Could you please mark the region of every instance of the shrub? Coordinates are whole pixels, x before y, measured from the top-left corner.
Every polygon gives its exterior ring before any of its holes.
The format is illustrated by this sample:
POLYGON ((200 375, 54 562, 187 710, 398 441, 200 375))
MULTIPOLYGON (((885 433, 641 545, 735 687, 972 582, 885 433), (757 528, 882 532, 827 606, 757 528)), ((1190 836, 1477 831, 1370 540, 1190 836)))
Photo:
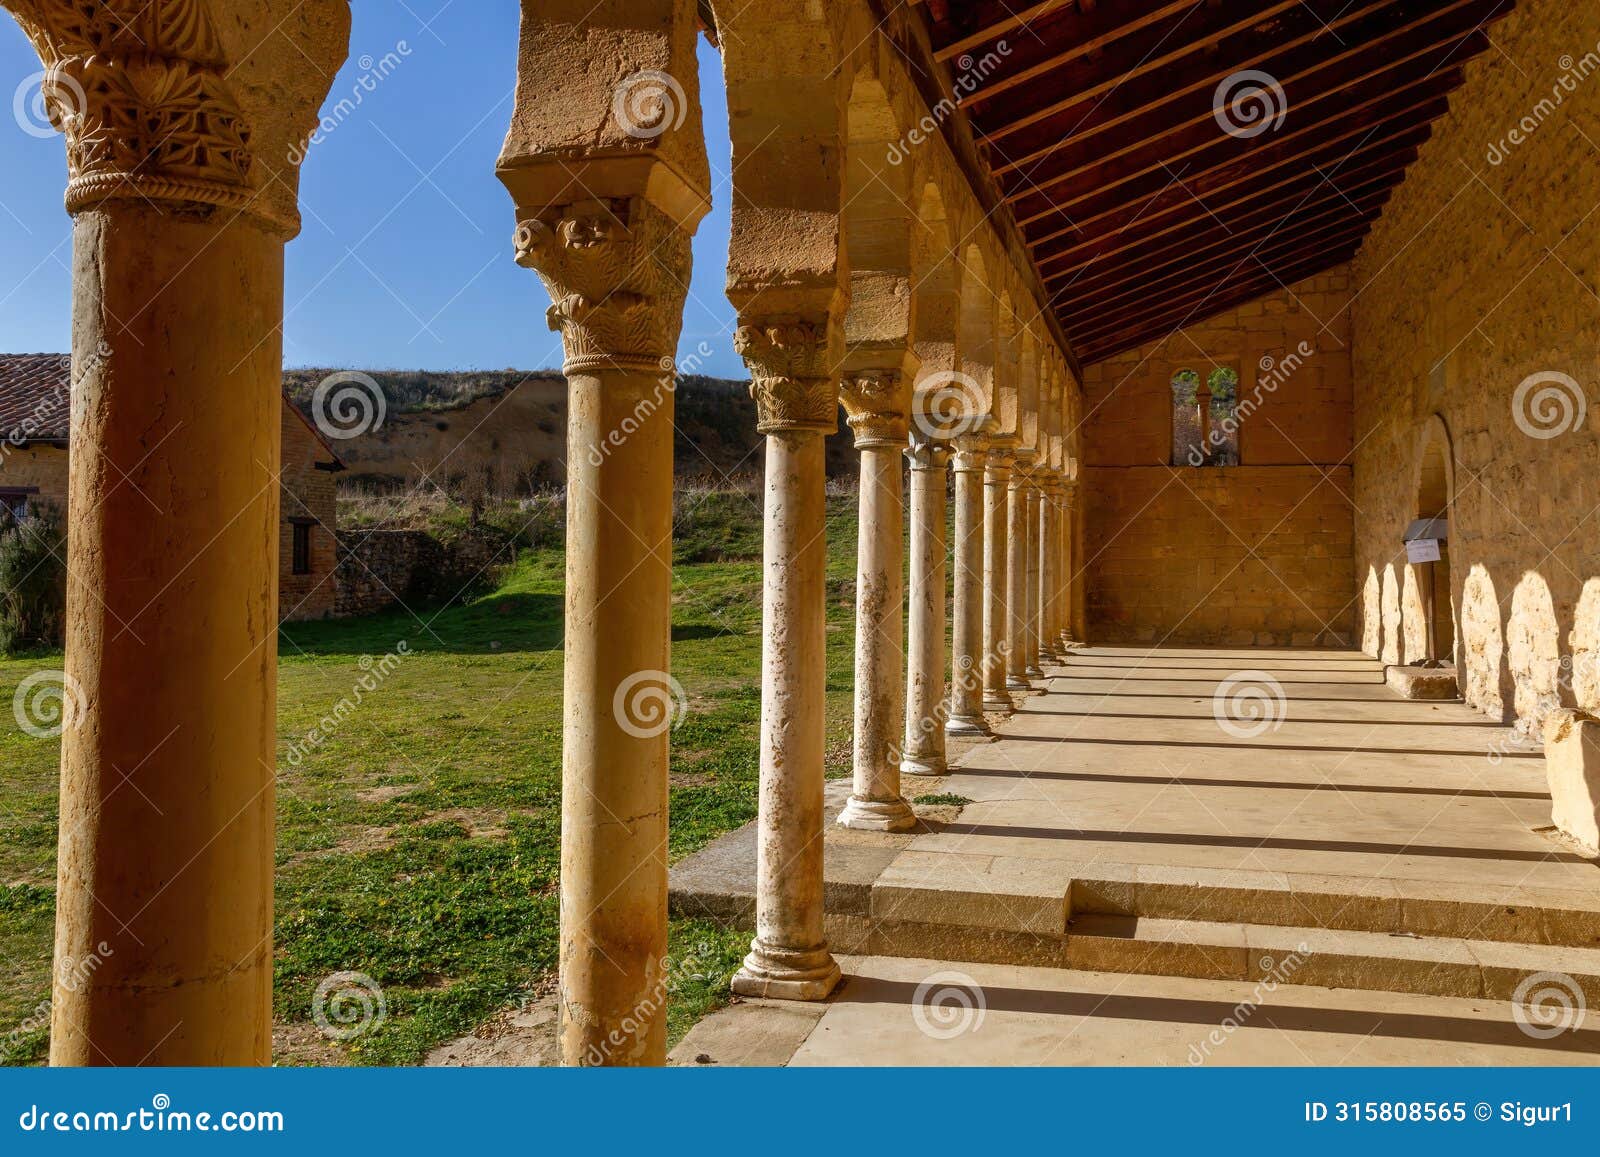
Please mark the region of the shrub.
POLYGON ((54 508, 42 504, 22 520, 8 519, 0 537, 0 651, 11 653, 30 649, 53 648, 63 646, 66 590, 66 544, 62 519, 54 508))

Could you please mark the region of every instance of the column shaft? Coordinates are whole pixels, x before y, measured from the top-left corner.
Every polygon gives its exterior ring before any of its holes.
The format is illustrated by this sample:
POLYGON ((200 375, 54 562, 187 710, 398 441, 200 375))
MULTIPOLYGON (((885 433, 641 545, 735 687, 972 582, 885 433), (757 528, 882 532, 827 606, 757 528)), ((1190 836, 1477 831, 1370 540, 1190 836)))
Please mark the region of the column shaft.
POLYGON ((952 636, 953 649, 949 719, 945 727, 948 735, 983 736, 991 734, 983 715, 984 682, 985 552, 986 525, 985 506, 984 455, 980 440, 973 437, 963 437, 954 461, 955 499, 954 590, 952 636))
POLYGON ((813 430, 783 430, 768 435, 765 484, 764 613, 756 933, 751 952, 733 982, 734 991, 747 995, 820 1000, 836 985, 841 975, 827 948, 823 925, 823 833, 826 544, 824 438, 813 430))
POLYGON ((1008 715, 1016 708, 1007 690, 1008 618, 1008 569, 1009 492, 1011 467, 1009 450, 992 450, 985 478, 984 599, 984 688, 983 707, 985 712, 1008 715))
POLYGON ((838 822, 847 827, 868 830, 900 831, 915 826, 915 815, 901 795, 899 754, 895 749, 895 733, 903 717, 904 648, 903 587, 904 537, 902 450, 900 445, 872 441, 860 446, 861 462, 857 586, 853 792, 838 822))
POLYGON ((1029 528, 1026 476, 1025 468, 1020 463, 1009 482, 1007 513, 1006 587, 1005 652, 1006 688, 1012 692, 1027 692, 1033 688, 1027 677, 1027 565, 1029 528))
POLYGON ((1040 509, 1041 560, 1038 653, 1041 666, 1056 662, 1059 631, 1057 623, 1059 606, 1060 544, 1058 536, 1059 526, 1056 491, 1053 485, 1042 490, 1040 509))
POLYGON ((947 573, 947 452, 944 446, 918 434, 913 435, 913 449, 907 452, 911 462, 911 488, 909 661, 906 676, 906 720, 901 771, 911 774, 938 775, 947 771, 945 729, 950 712, 945 695, 945 620, 947 573))
POLYGON ((560 970, 562 1052, 566 1063, 588 1065, 663 1064, 666 1056, 667 832, 669 740, 678 705, 668 672, 671 624, 673 449, 673 394, 664 375, 618 369, 569 371, 568 473, 560 970), (608 437, 622 428, 632 431, 624 440, 608 437))
POLYGON ((74 229, 74 424, 70 471, 69 587, 51 1062, 56 1065, 266 1065, 271 1055, 275 722, 283 241, 241 216, 219 226, 197 213, 171 213, 131 200, 78 214, 74 229))
POLYGON ((1026 580, 1026 616, 1024 625, 1027 675, 1031 678, 1042 678, 1041 656, 1042 626, 1040 615, 1040 596, 1042 581, 1042 554, 1046 540, 1041 527, 1042 493, 1036 485, 1027 488, 1027 528, 1028 534, 1026 580))

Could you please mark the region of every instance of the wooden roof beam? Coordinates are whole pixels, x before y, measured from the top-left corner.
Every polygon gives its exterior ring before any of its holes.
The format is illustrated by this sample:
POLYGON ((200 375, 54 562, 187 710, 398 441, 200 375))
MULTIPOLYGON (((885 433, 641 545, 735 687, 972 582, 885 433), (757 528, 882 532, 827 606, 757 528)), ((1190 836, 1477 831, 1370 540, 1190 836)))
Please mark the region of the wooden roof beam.
POLYGON ((1464 75, 1459 65, 1445 69, 1426 66, 1450 49, 1434 47, 1419 67, 1425 69, 1422 75, 1410 75, 1409 61, 1397 61, 1356 85, 1290 100, 1298 116, 1287 129, 1269 137, 1241 138, 1218 134, 1211 125, 1201 125, 1089 170, 1067 188, 1065 179, 1050 178, 1008 196, 1019 224, 1025 226, 1059 213, 1081 223, 1092 216, 1096 203, 1105 200, 1137 201, 1172 181, 1176 173, 1189 185, 1230 168, 1254 169, 1265 159, 1319 143, 1319 139, 1341 139, 1378 120, 1403 118, 1421 104, 1455 90, 1464 75), (1317 115, 1309 119, 1303 114, 1313 106, 1317 115))
POLYGON ((1144 219, 1134 216, 1120 228, 1105 228, 1093 237, 1053 249, 1046 248, 1061 239, 1066 230, 1028 242, 1040 267, 1052 265, 1091 253, 1107 257, 1183 229, 1199 220, 1221 221, 1224 211, 1263 206, 1267 211, 1259 216, 1272 217, 1283 204, 1294 205, 1293 197, 1308 184, 1311 192, 1326 181, 1350 178, 1420 144, 1431 132, 1431 123, 1424 119, 1385 132, 1375 128, 1369 137, 1348 146, 1342 142, 1334 148, 1305 155, 1304 168, 1268 184, 1257 185, 1221 203, 1208 205, 1192 202, 1144 219))
MULTIPOLYGON (((1074 104, 1067 114, 1040 125, 1032 136, 1000 143, 992 126, 973 122, 989 139, 997 175, 1030 170, 1044 157, 1066 153, 1060 169, 1052 168, 1052 176, 1070 180, 1088 169, 1126 155, 1150 141, 1215 120, 1214 98, 1219 84, 1227 78, 1229 64, 1202 57, 1183 75, 1146 77, 1119 90, 1114 98, 1074 104), (1119 129, 1113 140, 1098 139, 1111 129, 1119 129)), ((1325 88, 1347 87, 1383 68, 1385 61, 1456 41, 1466 41, 1486 21, 1488 13, 1505 13, 1513 0, 1400 0, 1369 4, 1355 11, 1360 16, 1341 33, 1344 49, 1331 53, 1311 36, 1292 49, 1265 47, 1259 49, 1255 65, 1284 85, 1301 84, 1322 76, 1325 88), (1407 21, 1402 15, 1420 11, 1424 14, 1407 21)))
POLYGON ((1363 186, 1345 191, 1333 191, 1315 201, 1308 202, 1284 218, 1262 220, 1247 230, 1212 235, 1216 238, 1197 246, 1198 238, 1166 247, 1143 261, 1115 263, 1092 276, 1061 274, 1049 280, 1062 283, 1052 290, 1052 301, 1059 302, 1069 293, 1076 298, 1093 298, 1130 285, 1137 285, 1176 266, 1238 252, 1281 231, 1315 232, 1350 219, 1353 214, 1366 215, 1369 210, 1380 208, 1391 195, 1396 183, 1392 174, 1386 174, 1363 186))

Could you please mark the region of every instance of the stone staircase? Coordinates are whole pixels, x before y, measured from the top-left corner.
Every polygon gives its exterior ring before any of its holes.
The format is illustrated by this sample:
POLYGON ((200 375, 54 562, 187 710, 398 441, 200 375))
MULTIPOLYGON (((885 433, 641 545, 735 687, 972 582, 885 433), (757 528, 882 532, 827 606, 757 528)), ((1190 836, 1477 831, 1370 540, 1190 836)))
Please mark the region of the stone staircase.
MULTIPOLYGON (((1600 1007, 1600 893, 1528 888, 1469 890, 1450 882, 1383 880, 1135 864, 1084 864, 910 850, 916 836, 884 837, 829 829, 826 850, 828 932, 836 953, 1375 991, 1511 1001, 1528 980, 1551 972, 1600 1007)), ((754 909, 754 831, 745 828, 673 868, 672 904, 675 916, 710 916, 750 928, 754 909)), ((841 804, 844 785, 830 785, 830 812, 841 804)))

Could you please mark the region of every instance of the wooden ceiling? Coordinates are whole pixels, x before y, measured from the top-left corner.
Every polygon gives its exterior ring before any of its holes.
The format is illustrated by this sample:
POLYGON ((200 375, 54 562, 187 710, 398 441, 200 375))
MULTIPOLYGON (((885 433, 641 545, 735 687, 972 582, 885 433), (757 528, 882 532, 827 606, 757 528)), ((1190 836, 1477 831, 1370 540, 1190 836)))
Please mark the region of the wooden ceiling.
POLYGON ((1461 82, 1463 65, 1490 47, 1488 27, 1515 7, 1512 0, 929 0, 923 3, 930 35, 953 92, 970 88, 959 101, 1082 364, 1103 360, 1350 260, 1461 82))

